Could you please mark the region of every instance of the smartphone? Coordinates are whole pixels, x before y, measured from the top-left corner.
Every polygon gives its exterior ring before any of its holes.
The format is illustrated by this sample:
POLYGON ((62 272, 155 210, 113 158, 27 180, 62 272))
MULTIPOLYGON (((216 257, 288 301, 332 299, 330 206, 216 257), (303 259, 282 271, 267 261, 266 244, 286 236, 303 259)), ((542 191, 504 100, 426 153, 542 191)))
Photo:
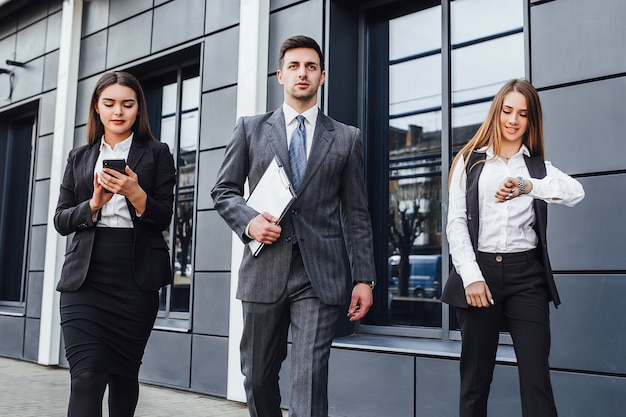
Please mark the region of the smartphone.
MULTIPOLYGON (((104 168, 109 168, 114 170, 124 175, 127 175, 125 171, 126 161, 123 159, 106 159, 102 161, 103 167, 104 168)), ((108 193, 112 193, 111 192, 105 188, 104 191, 108 193)))

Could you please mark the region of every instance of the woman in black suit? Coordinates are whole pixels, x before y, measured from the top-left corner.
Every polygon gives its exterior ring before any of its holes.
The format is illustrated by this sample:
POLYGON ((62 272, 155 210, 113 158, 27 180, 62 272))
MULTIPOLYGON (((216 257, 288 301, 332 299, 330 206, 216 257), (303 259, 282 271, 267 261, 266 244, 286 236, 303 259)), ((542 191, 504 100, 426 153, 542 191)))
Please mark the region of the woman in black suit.
POLYGON ((109 387, 109 414, 116 417, 133 416, 139 394, 138 374, 145 347, 158 311, 160 287, 170 283, 172 278, 169 250, 162 233, 169 227, 173 212, 175 173, 174 161, 167 144, 154 140, 149 125, 144 94, 139 82, 127 72, 113 72, 103 75, 96 85, 91 100, 87 126, 88 144, 70 151, 54 219, 55 228, 62 235, 75 234, 66 255, 57 289, 60 293, 61 322, 71 377, 71 391, 67 416, 101 416, 105 387, 109 387), (123 159, 121 173, 111 168, 103 168, 103 160, 123 159))

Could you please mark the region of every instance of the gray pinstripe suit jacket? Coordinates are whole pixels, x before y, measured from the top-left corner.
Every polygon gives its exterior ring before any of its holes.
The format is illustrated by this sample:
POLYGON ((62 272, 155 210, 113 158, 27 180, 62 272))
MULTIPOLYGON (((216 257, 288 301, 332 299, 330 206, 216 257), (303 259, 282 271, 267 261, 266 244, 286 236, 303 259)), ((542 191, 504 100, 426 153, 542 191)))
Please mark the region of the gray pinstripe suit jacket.
MULTIPOLYGON (((323 303, 338 305, 345 303, 350 280, 375 281, 371 220, 367 207, 367 196, 364 181, 363 147, 359 129, 337 122, 319 111, 311 151, 297 199, 281 222, 282 234, 274 244, 266 246, 256 258, 246 247, 240 269, 237 297, 243 301, 267 303, 275 302, 285 289, 289 272, 294 239, 298 242, 308 276, 318 296, 323 303)), ((281 107, 273 112, 239 119, 211 194, 217 211, 245 244, 251 239, 245 235, 246 226, 258 213, 246 205, 243 194, 246 178, 252 191, 275 154, 279 158, 291 179, 284 115, 281 107)))

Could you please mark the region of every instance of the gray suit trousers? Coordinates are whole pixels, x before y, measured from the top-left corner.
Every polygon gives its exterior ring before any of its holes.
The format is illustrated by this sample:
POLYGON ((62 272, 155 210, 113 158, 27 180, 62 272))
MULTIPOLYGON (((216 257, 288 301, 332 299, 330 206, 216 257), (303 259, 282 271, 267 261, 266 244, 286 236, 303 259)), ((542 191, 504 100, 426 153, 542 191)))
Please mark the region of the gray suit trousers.
POLYGON ((291 382, 290 417, 328 417, 328 402, 327 387, 329 354, 340 306, 322 304, 316 294, 306 273, 300 252, 295 246, 286 291, 276 303, 263 303, 243 302, 244 327, 241 344, 241 365, 249 410, 251 417, 281 417, 280 403, 281 399, 278 381, 281 365, 287 355, 287 343, 289 327, 291 326, 291 382))

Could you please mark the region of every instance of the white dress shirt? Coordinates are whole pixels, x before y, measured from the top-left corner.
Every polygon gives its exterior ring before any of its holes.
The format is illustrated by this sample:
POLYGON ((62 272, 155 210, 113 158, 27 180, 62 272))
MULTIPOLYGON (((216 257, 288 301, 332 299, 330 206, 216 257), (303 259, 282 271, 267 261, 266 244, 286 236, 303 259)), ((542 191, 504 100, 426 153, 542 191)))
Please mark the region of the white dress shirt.
MULTIPOLYGON (((306 137, 307 159, 308 159, 312 145, 317 117, 319 109, 318 109, 317 105, 301 113, 305 118, 306 137)), ((296 117, 301 114, 292 108, 285 103, 283 103, 283 111, 285 119, 287 138, 287 146, 289 147, 292 135, 298 124, 296 117)))
MULTIPOLYGON (((101 215, 96 227, 129 228, 134 227, 130 213, 126 202, 126 198, 122 195, 114 194, 110 201, 103 206, 100 211, 101 215)), ((99 150, 99 155, 93 171, 101 175, 102 171, 102 161, 106 159, 123 159, 127 161, 134 136, 132 132, 129 137, 123 141, 117 144, 112 148, 102 138, 99 150)))
MULTIPOLYGON (((494 154, 492 149, 480 149, 486 152, 486 161, 480 176, 478 186, 478 199, 480 216, 478 242, 478 251, 490 253, 513 253, 526 251, 536 247, 538 238, 533 228, 535 221, 533 206, 533 199, 540 199, 550 203, 555 203, 573 206, 584 198, 584 190, 580 183, 552 165, 549 161, 545 161, 546 177, 542 179, 531 178, 524 159, 524 155, 530 155, 528 150, 523 144, 520 151, 509 159, 508 164, 500 158, 492 159, 494 154), (521 177, 532 182, 532 192, 501 203, 497 202, 495 194, 507 177, 521 177)), ((446 230, 453 264, 463 281, 465 287, 476 281, 485 281, 479 268, 471 242, 467 222, 466 195, 466 175, 462 156, 454 168, 449 189, 449 204, 446 230)))

